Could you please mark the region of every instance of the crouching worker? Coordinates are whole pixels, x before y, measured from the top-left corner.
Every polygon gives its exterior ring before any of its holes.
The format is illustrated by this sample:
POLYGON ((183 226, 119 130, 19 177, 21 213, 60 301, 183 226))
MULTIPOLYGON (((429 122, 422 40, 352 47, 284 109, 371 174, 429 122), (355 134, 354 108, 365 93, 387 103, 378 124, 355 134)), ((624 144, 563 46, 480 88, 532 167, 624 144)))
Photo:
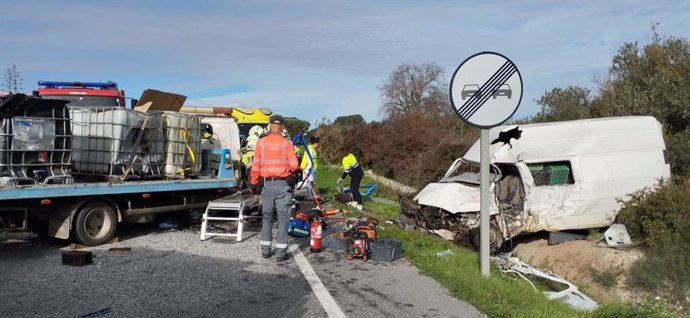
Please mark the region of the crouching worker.
POLYGON ((364 174, 362 169, 356 158, 352 153, 348 153, 342 160, 342 163, 344 171, 341 177, 337 180, 336 184, 336 188, 340 188, 340 186, 345 177, 350 176, 351 180, 350 187, 353 199, 357 202, 357 208, 362 210, 362 200, 361 195, 359 190, 360 184, 364 174))
POLYGON ((298 168, 298 164, 292 144, 281 135, 284 120, 282 116, 275 115, 270 118, 270 132, 267 136, 263 137, 256 143, 251 172, 250 190, 255 193, 261 180, 263 184, 263 190, 261 194, 262 216, 262 227, 260 235, 260 241, 262 256, 268 259, 271 255, 273 211, 277 210, 278 228, 276 242, 276 256, 278 263, 287 259, 289 210, 292 204, 293 194, 293 187, 296 180, 290 177, 298 168))

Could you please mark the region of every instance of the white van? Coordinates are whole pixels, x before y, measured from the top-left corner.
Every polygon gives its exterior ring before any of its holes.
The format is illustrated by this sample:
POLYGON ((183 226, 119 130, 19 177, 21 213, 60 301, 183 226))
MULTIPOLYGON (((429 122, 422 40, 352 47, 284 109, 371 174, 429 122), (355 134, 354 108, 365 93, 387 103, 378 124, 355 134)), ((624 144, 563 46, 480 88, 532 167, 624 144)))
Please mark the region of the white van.
MULTIPOLYGON (((502 126, 491 129, 491 179, 491 246, 494 251, 506 240, 523 233, 604 227, 612 224, 620 207, 619 200, 638 190, 655 186, 660 180, 670 178, 670 167, 666 160, 661 124, 652 116, 630 116, 535 124, 502 126), (514 133, 513 138, 506 138, 508 133, 514 133), (501 139, 510 143, 498 142, 497 138, 501 139)), ((462 158, 456 160, 440 181, 428 185, 413 198, 420 207, 417 219, 423 220, 428 229, 470 234, 472 238, 478 235, 480 202, 479 185, 480 144, 478 140, 462 158)))

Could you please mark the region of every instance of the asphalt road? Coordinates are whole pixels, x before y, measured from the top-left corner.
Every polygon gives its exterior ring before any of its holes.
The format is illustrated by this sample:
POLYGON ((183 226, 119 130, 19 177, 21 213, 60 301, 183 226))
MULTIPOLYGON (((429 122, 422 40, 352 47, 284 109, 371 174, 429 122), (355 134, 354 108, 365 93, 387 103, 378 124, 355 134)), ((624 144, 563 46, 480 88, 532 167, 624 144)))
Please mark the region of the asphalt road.
MULTIPOLYGON (((4 240, 0 245, 0 317, 301 317, 328 317, 324 306, 298 265, 299 256, 277 264, 274 257, 265 260, 260 256, 257 234, 250 228, 243 242, 223 237, 200 242, 198 231, 193 228, 163 231, 150 226, 128 225, 120 231, 120 242, 86 249, 93 252, 95 264, 80 267, 61 265, 61 252, 71 249, 65 241, 47 238, 23 240, 4 240), (108 251, 113 247, 129 247, 130 251, 108 251)), ((306 239, 291 241, 299 248, 335 303, 338 310, 348 317, 483 317, 474 307, 452 297, 440 284, 422 275, 404 259, 389 263, 355 260, 347 261, 339 241, 325 241, 326 249, 320 254, 309 254, 306 239)))

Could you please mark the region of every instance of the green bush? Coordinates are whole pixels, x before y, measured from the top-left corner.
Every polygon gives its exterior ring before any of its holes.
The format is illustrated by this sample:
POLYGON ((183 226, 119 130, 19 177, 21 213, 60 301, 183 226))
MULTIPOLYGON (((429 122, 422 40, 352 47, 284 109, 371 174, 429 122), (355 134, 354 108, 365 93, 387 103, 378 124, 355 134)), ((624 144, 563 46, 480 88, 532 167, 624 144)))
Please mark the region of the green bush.
POLYGON ((310 125, 310 123, 306 121, 299 119, 295 117, 288 117, 284 118, 284 124, 287 131, 290 136, 294 136, 299 132, 305 132, 309 129, 310 125))
POLYGON ((628 284, 632 287, 656 294, 665 296, 686 308, 690 308, 690 252, 690 192, 690 179, 684 180, 680 179, 673 183, 660 185, 657 191, 645 190, 633 194, 630 199, 624 203, 618 218, 627 228, 634 240, 645 240, 648 245, 646 252, 646 257, 633 264, 628 275, 628 284))
POLYGON ((685 130, 685 131, 673 134, 669 134, 665 137, 668 155, 668 159, 671 165, 674 174, 679 175, 690 176, 690 129, 685 130))
POLYGON ((361 115, 357 114, 353 115, 350 115, 337 117, 334 121, 333 123, 337 125, 346 126, 354 125, 365 124, 365 121, 361 115))

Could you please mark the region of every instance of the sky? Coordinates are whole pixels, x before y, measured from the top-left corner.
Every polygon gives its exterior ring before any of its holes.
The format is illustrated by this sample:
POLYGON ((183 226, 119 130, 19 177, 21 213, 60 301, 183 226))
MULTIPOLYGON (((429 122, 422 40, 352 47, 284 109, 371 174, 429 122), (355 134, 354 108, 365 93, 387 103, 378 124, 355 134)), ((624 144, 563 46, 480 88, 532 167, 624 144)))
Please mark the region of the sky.
POLYGON ((262 106, 286 116, 294 116, 315 123, 343 115, 360 114, 368 121, 381 120, 379 87, 400 64, 435 63, 444 69, 446 86, 461 61, 478 52, 493 51, 509 57, 519 69, 523 82, 523 99, 513 119, 535 115, 540 110, 535 101, 551 88, 578 85, 596 90, 595 77, 605 75, 618 48, 628 42, 648 43, 652 37, 651 25, 658 22, 657 32, 664 36, 690 38, 690 2, 654 0, 608 1, 410 1, 403 0, 333 1, 300 0, 284 1, 133 1, 24 1, 0 0, 0 70, 17 65, 26 93, 34 89, 38 80, 116 81, 129 97, 138 98, 145 89, 150 88, 187 95, 186 105, 211 106, 262 106))

